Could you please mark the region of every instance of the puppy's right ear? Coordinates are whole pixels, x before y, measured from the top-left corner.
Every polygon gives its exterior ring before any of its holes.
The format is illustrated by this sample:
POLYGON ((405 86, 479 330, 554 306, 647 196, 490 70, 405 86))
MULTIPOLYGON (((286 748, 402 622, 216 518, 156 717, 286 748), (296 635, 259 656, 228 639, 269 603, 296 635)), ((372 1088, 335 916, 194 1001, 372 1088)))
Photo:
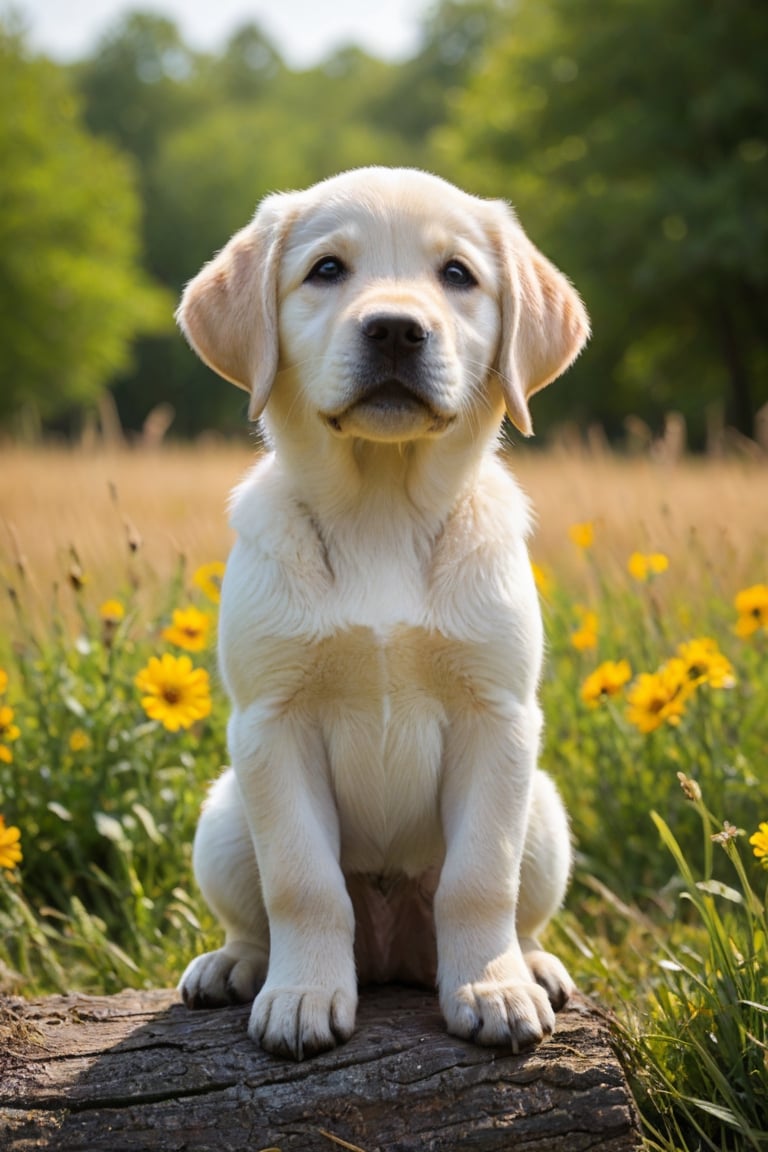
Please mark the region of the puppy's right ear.
POLYGON ((249 418, 256 420, 266 404, 278 366, 277 276, 287 216, 278 196, 266 200, 250 224, 234 235, 222 250, 187 284, 175 317, 189 343, 205 364, 226 379, 251 393, 249 418))

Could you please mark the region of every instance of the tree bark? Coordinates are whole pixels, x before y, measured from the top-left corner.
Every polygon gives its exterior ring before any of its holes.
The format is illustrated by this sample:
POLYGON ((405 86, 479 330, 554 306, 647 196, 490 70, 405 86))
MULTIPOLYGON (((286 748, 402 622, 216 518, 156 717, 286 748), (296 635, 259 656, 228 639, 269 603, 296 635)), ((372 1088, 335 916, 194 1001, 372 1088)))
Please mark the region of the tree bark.
POLYGON ((746 356, 742 344, 742 338, 738 331, 732 303, 732 294, 721 291, 717 315, 720 343, 723 359, 729 377, 730 393, 728 408, 731 421, 738 432, 749 438, 754 438, 754 409, 752 395, 752 384, 746 356))
POLYGON ((58 996, 35 1001, 7 1000, 0 1008, 0 1147, 9 1152, 48 1149, 65 1152, 331 1152, 336 1148, 370 1152, 496 1152, 505 1148, 526 1152, 636 1152, 641 1146, 637 1118, 621 1068, 611 1050, 606 1020, 587 1000, 577 996, 557 1018, 556 1034, 540 1047, 519 1057, 501 1049, 482 1049, 447 1035, 433 995, 401 988, 363 990, 355 1035, 345 1046, 301 1064, 280 1061, 260 1051, 247 1037, 248 1006, 190 1013, 172 992, 125 992, 112 997, 58 996))

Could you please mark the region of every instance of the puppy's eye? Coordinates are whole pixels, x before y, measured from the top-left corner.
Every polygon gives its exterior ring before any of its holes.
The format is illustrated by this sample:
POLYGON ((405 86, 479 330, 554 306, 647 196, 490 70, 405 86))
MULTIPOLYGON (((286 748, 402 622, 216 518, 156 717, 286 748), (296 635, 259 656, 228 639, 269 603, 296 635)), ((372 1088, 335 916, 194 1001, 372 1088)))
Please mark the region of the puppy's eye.
POLYGON ((440 273, 443 283, 450 287, 463 288, 475 286, 477 282, 474 276, 462 262, 456 259, 452 259, 445 264, 440 273))
POLYGON ((341 260, 332 256, 325 256, 316 262, 306 278, 305 282, 326 283, 335 283, 346 277, 347 269, 341 260))

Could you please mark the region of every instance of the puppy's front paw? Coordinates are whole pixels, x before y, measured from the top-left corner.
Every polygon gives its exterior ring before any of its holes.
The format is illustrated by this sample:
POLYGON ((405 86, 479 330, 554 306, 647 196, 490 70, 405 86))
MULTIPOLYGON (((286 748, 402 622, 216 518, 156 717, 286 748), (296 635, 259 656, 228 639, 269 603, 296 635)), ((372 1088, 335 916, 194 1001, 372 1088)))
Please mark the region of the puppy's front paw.
POLYGON ((181 978, 178 987, 186 1006, 192 1009, 213 1008, 235 1003, 252 1001, 265 979, 267 967, 267 957, 262 950, 239 942, 196 957, 188 966, 181 978))
POLYGON ((547 993, 537 984, 522 980, 513 980, 504 982, 488 981, 463 985, 449 995, 441 998, 441 1005, 450 1033, 483 1045, 510 1046, 514 1054, 536 1045, 554 1030, 555 1022, 554 1015, 547 993))
POLYGON ((274 1055, 299 1061, 328 1050, 349 1039, 354 1029, 357 993, 338 988, 330 991, 322 988, 299 986, 269 989, 265 987, 254 1002, 248 1029, 249 1036, 263 1048, 274 1055))
POLYGON ((559 959, 550 953, 539 949, 524 950, 524 959, 534 981, 545 990, 553 1009, 557 1012, 562 1009, 575 989, 575 985, 564 966, 559 959))

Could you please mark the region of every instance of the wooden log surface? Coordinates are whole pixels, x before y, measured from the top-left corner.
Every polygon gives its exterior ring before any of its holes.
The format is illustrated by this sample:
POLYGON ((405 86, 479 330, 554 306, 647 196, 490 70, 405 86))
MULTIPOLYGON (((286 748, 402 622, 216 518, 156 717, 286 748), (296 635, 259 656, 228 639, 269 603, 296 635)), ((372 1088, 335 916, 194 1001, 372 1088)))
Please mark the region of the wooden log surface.
POLYGON ((400 987, 362 991, 356 1032, 347 1045, 298 1065, 260 1052, 247 1037, 248 1006, 190 1013, 172 991, 126 992, 109 997, 57 996, 34 1001, 7 999, 0 1006, 0 1148, 5 1152, 47 1149, 64 1152, 333 1152, 341 1148, 375 1152, 495 1152, 507 1148, 525 1152, 636 1152, 641 1146, 636 1114, 620 1067, 610 1048, 608 1027, 598 1010, 578 996, 558 1015, 556 1034, 536 1050, 517 1056, 501 1049, 482 1049, 447 1035, 433 995, 400 987))

